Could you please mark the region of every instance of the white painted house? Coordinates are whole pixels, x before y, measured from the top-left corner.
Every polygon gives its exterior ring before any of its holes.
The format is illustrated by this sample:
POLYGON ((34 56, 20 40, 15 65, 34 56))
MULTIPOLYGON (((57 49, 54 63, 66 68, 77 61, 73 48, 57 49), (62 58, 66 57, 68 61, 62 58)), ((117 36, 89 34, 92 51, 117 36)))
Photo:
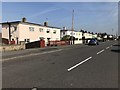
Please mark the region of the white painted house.
POLYGON ((61 36, 60 34, 61 38, 67 35, 75 37, 75 44, 81 44, 82 42, 82 32, 77 31, 73 31, 65 29, 66 30, 62 29, 64 30, 61 30, 61 36), (73 32, 73 36, 72 34, 73 32))
POLYGON ((92 37, 93 38, 98 38, 97 34, 93 34, 92 37))
POLYGON ((86 38, 84 39, 89 39, 93 38, 93 35, 92 34, 87 32, 88 33, 83 33, 83 36, 86 38))
POLYGON ((61 36, 60 34, 61 38, 67 35, 68 35, 72 36, 72 32, 73 33, 73 37, 75 37, 75 44, 88 43, 89 40, 93 38, 96 38, 97 40, 98 36, 97 34, 92 32, 92 33, 85 31, 87 32, 83 31, 75 31, 69 30, 64 27, 63 26, 63 30, 61 30, 61 36))
POLYGON ((47 21, 46 23, 45 21, 44 25, 34 23, 28 22, 27 23, 25 19, 24 21, 25 18, 21 21, 8 22, 2 23, 2 38, 5 38, 9 40, 10 38, 11 40, 14 39, 16 43, 16 44, 20 44, 22 42, 27 42, 25 43, 29 42, 33 42, 42 39, 40 38, 44 38, 46 46, 49 40, 60 40, 60 28, 49 26, 48 25, 47 21), (10 30, 10 34, 9 36, 9 32, 10 30), (10 36, 11 34, 11 38, 10 36))

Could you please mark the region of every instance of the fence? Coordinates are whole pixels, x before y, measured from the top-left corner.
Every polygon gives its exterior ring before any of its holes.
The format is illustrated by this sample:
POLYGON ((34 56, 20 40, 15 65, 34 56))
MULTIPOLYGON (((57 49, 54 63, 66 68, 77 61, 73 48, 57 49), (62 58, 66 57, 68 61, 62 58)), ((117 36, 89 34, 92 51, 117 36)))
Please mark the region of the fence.
POLYGON ((43 40, 38 40, 40 41, 29 42, 31 43, 26 43, 25 46, 26 49, 33 48, 38 48, 45 47, 45 41, 43 40))
POLYGON ((49 46, 57 46, 66 45, 70 45, 70 41, 49 41, 48 47, 49 46))

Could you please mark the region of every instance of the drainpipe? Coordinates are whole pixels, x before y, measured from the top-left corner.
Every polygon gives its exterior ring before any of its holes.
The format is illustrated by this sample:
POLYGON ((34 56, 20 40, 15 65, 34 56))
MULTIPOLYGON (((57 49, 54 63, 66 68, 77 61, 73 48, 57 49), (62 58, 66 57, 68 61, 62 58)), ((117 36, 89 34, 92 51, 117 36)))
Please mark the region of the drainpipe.
POLYGON ((9 29, 9 45, 11 41, 11 23, 7 22, 9 29))

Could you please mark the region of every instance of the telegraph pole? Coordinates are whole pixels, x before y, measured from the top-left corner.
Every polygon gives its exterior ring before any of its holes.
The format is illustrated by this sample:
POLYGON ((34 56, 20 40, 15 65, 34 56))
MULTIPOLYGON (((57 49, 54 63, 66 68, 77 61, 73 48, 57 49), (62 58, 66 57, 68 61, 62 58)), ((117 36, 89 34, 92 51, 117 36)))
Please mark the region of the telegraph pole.
POLYGON ((48 18, 46 18, 46 19, 48 23, 48 18))
POLYGON ((112 36, 113 34, 113 27, 112 29, 112 36))
POLYGON ((72 33, 71 44, 74 44, 74 40, 73 39, 75 38, 73 38, 74 26, 74 11, 73 9, 72 16, 72 33))
POLYGON ((112 29, 112 40, 114 38, 113 27, 112 29))

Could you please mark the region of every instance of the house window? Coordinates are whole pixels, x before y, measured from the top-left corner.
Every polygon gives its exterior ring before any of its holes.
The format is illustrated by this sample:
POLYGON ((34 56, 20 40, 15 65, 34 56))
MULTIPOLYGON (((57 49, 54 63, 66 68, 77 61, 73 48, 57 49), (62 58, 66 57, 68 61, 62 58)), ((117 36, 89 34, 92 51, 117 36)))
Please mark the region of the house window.
POLYGON ((48 41, 50 41, 50 38, 47 38, 48 41))
POLYGON ((46 39, 43 37, 39 37, 40 40, 46 39))
POLYGON ((75 33, 70 33, 72 36, 72 34, 75 35, 75 33))
POLYGON ((29 27, 29 31, 34 31, 34 27, 29 27))
POLYGON ((78 40, 78 38, 75 38, 75 40, 78 40))
POLYGON ((24 39, 25 42, 30 42, 30 39, 24 39))
POLYGON ((56 34, 56 30, 54 30, 53 33, 56 34))
POLYGON ((48 34, 50 31, 47 31, 48 34))
POLYGON ((43 28, 39 28, 39 31, 42 32, 43 32, 43 28))
POLYGON ((63 35, 65 35, 65 32, 63 32, 63 35))
POLYGON ((24 39, 25 42, 28 40, 24 39))
POLYGON ((27 39, 27 42, 30 42, 30 39, 27 39))
POLYGON ((50 33, 50 29, 47 29, 46 33, 50 33))

